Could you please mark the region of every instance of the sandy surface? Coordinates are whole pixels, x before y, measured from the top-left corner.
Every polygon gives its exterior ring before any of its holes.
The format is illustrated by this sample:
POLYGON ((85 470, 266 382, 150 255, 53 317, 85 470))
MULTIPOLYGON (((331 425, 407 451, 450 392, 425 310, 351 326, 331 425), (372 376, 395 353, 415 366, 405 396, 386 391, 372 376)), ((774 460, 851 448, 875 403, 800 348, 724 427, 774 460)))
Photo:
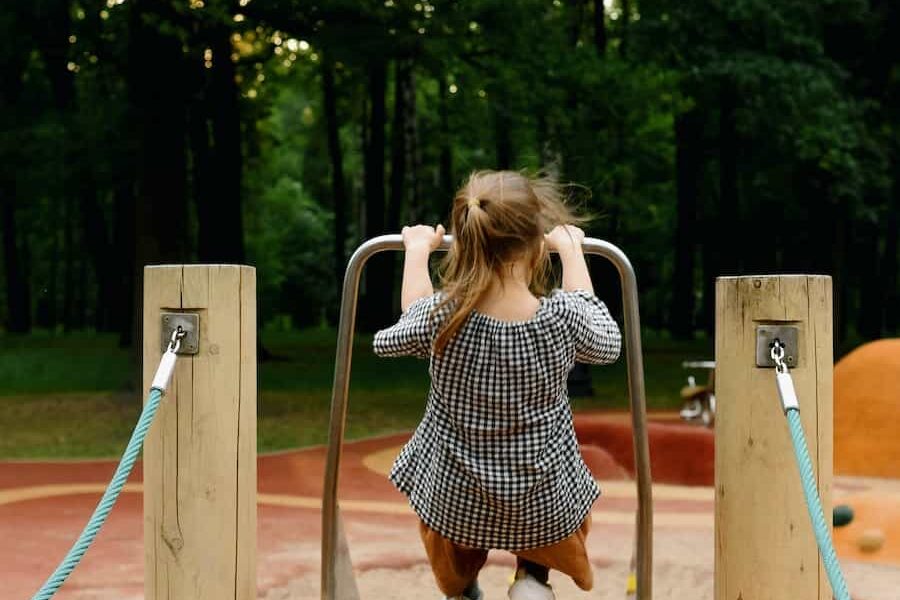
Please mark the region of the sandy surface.
MULTIPOLYGON (((362 600, 404 600, 426 598, 442 598, 433 583, 430 570, 426 565, 417 565, 403 570, 375 569, 358 574, 358 584, 362 600)), ((711 566, 682 566, 670 563, 657 565, 654 575, 654 600, 713 600, 713 572, 711 566)), ((860 563, 848 563, 843 567, 854 600, 896 600, 900 591, 900 568, 860 563)), ((589 593, 580 591, 569 579, 558 576, 551 578, 558 600, 605 599, 623 600, 627 564, 623 562, 604 567, 596 567, 596 588, 589 593)), ((272 590, 262 598, 266 600, 305 600, 319 598, 319 580, 317 574, 292 580, 287 586, 272 590)), ((490 565, 482 571, 480 582, 487 600, 505 598, 511 572, 509 567, 490 565)))
MULTIPOLYGON (((713 600, 713 536, 711 530, 693 530, 671 529, 656 531, 654 545, 655 560, 653 600, 713 600)), ((581 591, 566 577, 552 573, 551 578, 558 600, 605 599, 624 600, 628 562, 622 559, 629 556, 630 532, 609 530, 603 540, 592 534, 590 549, 595 566, 595 589, 588 593, 581 591)), ((381 600, 440 599, 441 595, 434 585, 430 570, 422 555, 419 562, 396 569, 376 568, 363 569, 356 574, 361 600, 381 600)), ((900 596, 900 567, 845 561, 843 567, 854 600, 897 600, 900 596)), ((513 563, 508 555, 498 552, 492 555, 479 580, 487 600, 505 598, 513 563)), ((312 572, 271 589, 262 596, 262 600, 306 600, 319 598, 319 574, 312 572)), ((385 541, 386 554, 397 552, 392 541, 385 541)), ((367 547, 364 553, 377 552, 377 548, 367 547)))

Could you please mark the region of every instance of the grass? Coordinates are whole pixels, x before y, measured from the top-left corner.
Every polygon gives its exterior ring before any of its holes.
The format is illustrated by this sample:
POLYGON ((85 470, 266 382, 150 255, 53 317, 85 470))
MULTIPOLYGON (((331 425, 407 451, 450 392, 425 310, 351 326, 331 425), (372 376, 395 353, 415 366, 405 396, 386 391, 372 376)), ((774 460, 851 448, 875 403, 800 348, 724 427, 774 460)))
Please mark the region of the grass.
MULTIPOLYGON (((0 459, 98 457, 115 457, 123 450, 140 410, 139 391, 128 389, 133 380, 130 352, 118 348, 114 337, 85 335, 68 337, 33 336, 25 338, 4 337, 0 350, 0 459)), ((259 368, 258 445, 261 452, 326 443, 334 363, 334 332, 329 330, 308 330, 297 332, 262 332, 266 347, 283 360, 262 363, 259 368)), ((347 433, 349 439, 414 428, 421 416, 428 385, 426 362, 413 359, 378 359, 370 350, 370 337, 359 335, 354 348, 347 433)), ((648 407, 655 410, 680 407, 678 392, 688 373, 680 367, 683 360, 712 357, 712 349, 707 341, 677 343, 648 336, 643 343, 648 407)), ((624 359, 613 366, 592 368, 594 396, 572 400, 576 410, 626 408, 628 403, 624 359)))

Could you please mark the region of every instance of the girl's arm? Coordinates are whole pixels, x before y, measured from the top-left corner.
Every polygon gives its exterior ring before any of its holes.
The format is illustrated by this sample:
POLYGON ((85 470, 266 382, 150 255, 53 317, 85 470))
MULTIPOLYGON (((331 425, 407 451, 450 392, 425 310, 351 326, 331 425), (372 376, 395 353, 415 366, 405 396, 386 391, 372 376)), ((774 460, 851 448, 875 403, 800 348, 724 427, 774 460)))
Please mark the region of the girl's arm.
POLYGON ((440 245, 445 231, 443 225, 438 225, 436 229, 429 226, 417 225, 413 227, 404 227, 402 233, 405 250, 404 265, 401 292, 401 309, 404 313, 416 300, 433 295, 434 291, 429 271, 429 255, 440 245))
POLYGON ((580 228, 570 225, 555 227, 546 237, 549 249, 558 251, 563 270, 562 286, 565 291, 585 290, 593 294, 594 290, 582 248, 584 233, 580 228))

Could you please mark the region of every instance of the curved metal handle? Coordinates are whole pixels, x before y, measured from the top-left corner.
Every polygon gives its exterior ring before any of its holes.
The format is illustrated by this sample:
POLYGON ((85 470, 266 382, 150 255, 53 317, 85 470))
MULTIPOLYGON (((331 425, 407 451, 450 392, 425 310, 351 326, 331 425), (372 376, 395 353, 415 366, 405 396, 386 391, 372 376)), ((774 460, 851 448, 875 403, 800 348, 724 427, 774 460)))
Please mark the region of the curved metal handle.
MULTIPOLYGON (((322 557, 321 599, 326 600, 343 600, 337 577, 338 525, 337 486, 347 410, 352 348, 359 284, 363 267, 370 257, 381 251, 404 251, 401 234, 378 236, 361 244, 350 258, 344 278, 337 343, 329 438, 322 509, 322 557)), ((637 521, 637 600, 652 599, 652 493, 646 416, 645 393, 636 277, 629 259, 618 247, 599 239, 587 238, 583 242, 583 251, 587 254, 603 256, 614 264, 621 278, 624 310, 624 334, 628 372, 628 381, 633 430, 638 504, 637 521)), ((446 251, 452 242, 452 236, 445 236, 439 250, 446 251)))

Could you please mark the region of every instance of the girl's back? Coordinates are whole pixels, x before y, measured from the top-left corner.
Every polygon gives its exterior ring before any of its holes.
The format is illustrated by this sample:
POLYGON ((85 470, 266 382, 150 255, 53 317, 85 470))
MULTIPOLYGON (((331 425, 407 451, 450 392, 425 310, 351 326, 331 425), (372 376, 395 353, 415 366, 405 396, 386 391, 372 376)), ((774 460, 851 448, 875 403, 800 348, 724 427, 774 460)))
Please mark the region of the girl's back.
POLYGON ((620 334, 605 306, 588 291, 560 291, 540 300, 535 316, 525 321, 504 321, 473 311, 440 355, 430 351, 450 312, 440 293, 415 301, 395 326, 378 332, 373 343, 376 352, 383 356, 412 355, 430 359, 431 385, 424 417, 413 438, 396 461, 391 477, 429 527, 458 543, 471 546, 516 549, 545 545, 566 537, 580 525, 597 494, 595 483, 579 455, 566 388, 566 378, 576 360, 601 364, 616 360, 620 347, 620 334))
POLYGON ((442 226, 403 228, 405 252, 401 305, 404 312, 397 324, 375 334, 374 351, 383 356, 413 355, 430 360, 431 383, 423 419, 395 462, 390 476, 421 520, 420 530, 439 586, 448 597, 480 599, 476 578, 490 548, 509 549, 518 555, 516 582, 510 587, 510 599, 549 599, 553 596, 547 584, 547 568, 564 571, 585 591, 592 586, 592 573, 583 542, 590 528, 590 510, 600 491, 580 455, 566 389, 566 377, 576 361, 601 364, 615 361, 620 351, 620 332, 605 307, 595 296, 581 247, 583 232, 570 224, 573 219, 553 182, 508 172, 475 172, 455 197, 451 216, 454 239, 444 265, 441 291, 435 294, 429 274, 429 256, 443 238, 442 226), (550 250, 557 251, 562 264, 562 290, 545 295, 550 250))

